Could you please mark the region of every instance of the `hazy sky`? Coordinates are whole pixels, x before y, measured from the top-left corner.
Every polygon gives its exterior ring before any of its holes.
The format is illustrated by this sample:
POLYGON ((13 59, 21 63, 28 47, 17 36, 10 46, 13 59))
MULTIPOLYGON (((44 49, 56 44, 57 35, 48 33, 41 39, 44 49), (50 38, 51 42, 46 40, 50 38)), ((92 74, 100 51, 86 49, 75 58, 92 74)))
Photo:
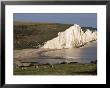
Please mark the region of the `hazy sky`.
POLYGON ((97 14, 95 13, 14 13, 14 21, 21 21, 25 22, 23 21, 30 22, 43 22, 54 23, 58 23, 73 24, 79 24, 81 26, 96 27, 97 27, 97 14))

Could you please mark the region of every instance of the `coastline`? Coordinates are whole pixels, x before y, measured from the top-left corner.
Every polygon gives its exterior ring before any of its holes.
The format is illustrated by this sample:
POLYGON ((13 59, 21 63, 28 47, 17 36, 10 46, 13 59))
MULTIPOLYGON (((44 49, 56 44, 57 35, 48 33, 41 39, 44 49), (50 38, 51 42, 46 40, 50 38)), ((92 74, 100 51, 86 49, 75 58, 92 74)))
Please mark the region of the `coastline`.
MULTIPOLYGON (((13 54, 14 60, 14 62, 18 60, 18 61, 27 60, 35 59, 36 57, 36 59, 41 56, 43 56, 43 52, 44 53, 51 51, 56 51, 57 50, 57 51, 62 49, 47 49, 40 48, 38 49, 26 49, 18 50, 14 50, 13 52, 14 56, 13 54)), ((91 44, 96 43, 97 43, 97 41, 94 41, 90 42, 85 45, 79 48, 86 48, 90 46, 91 44)), ((67 49, 66 47, 65 51, 67 49)), ((45 55, 44 54, 44 56, 45 56, 45 55)))
MULTIPOLYGON (((92 61, 89 63, 79 63, 75 62, 67 63, 53 64, 51 67, 51 64, 49 64, 37 65, 37 64, 35 65, 39 67, 37 68, 34 66, 30 66, 28 63, 26 67, 25 65, 22 70, 22 67, 16 68, 15 64, 14 66, 13 73, 15 75, 97 75, 97 61, 92 61)), ((23 61, 29 61, 30 64, 31 62, 35 57, 37 59, 41 54, 47 52, 52 51, 56 51, 56 49, 52 50, 47 49, 43 49, 39 48, 40 49, 26 49, 18 50, 14 50, 14 53, 17 53, 15 54, 14 55, 14 64, 16 60, 17 62, 17 60, 22 62, 23 61)), ((80 48, 87 47, 89 46, 89 42, 88 45, 86 45, 80 48)), ((90 44, 92 44, 91 42, 90 44)))

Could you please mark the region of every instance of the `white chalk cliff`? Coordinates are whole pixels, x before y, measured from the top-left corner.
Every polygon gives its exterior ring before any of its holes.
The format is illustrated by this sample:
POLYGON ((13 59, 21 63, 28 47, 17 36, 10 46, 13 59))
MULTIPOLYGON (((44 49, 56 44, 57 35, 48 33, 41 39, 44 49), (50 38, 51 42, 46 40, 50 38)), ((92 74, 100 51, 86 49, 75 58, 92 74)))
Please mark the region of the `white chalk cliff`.
POLYGON ((58 49, 67 48, 79 47, 86 44, 87 43, 94 40, 97 40, 97 32, 96 31, 92 32, 91 30, 87 29, 84 33, 84 30, 83 32, 80 26, 76 24, 74 24, 74 25, 70 27, 63 32, 59 32, 57 37, 50 40, 46 42, 42 48, 54 49, 58 49))

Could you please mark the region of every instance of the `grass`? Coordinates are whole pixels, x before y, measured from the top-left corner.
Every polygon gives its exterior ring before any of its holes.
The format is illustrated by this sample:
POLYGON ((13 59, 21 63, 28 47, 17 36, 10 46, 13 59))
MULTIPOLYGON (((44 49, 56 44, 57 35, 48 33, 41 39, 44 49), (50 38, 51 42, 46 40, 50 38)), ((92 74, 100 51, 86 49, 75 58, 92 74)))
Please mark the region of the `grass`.
MULTIPOLYGON (((65 31, 68 28, 74 24, 67 24, 51 23, 34 23, 18 22, 14 22, 14 50, 23 49, 33 49, 31 48, 35 49, 40 47, 41 46, 47 41, 51 39, 56 37, 58 35, 58 31, 59 32, 65 31)), ((14 75, 96 75, 97 73, 97 65, 93 63, 83 64, 78 63, 75 63, 71 64, 58 64, 54 65, 54 68, 52 68, 48 65, 45 65, 39 66, 39 69, 36 69, 36 68, 32 66, 30 67, 25 67, 28 69, 23 70, 20 68, 18 68, 14 69, 14 75)), ((82 27, 83 31, 84 31, 89 28, 87 27, 82 27)), ((92 26, 91 28, 90 26, 89 29, 93 30, 92 26)), ((96 30, 95 28, 94 30, 96 30)))
POLYGON ((27 69, 23 70, 20 68, 18 68, 14 69, 14 75, 97 75, 97 65, 93 63, 83 63, 85 64, 77 63, 74 63, 70 64, 59 64, 53 65, 54 67, 53 68, 48 65, 45 65, 39 66, 39 69, 36 69, 36 68, 32 66, 33 67, 27 67, 27 69))
MULTIPOLYGON (((53 23, 30 23, 26 22, 28 23, 24 22, 14 22, 14 49, 21 49, 34 48, 38 48, 43 45, 44 45, 44 43, 53 38, 57 37, 59 31, 60 32, 65 31, 66 29, 73 25, 74 24, 69 24, 53 23)), ((97 29, 90 27, 82 27, 83 31, 84 31, 89 28, 89 29, 94 31, 95 30, 97 29)))
POLYGON ((59 34, 57 33, 65 30, 72 25, 70 24, 64 24, 48 23, 15 23, 14 26, 14 49, 20 49, 35 48, 39 48, 39 45, 42 45, 47 41, 57 36, 59 34))

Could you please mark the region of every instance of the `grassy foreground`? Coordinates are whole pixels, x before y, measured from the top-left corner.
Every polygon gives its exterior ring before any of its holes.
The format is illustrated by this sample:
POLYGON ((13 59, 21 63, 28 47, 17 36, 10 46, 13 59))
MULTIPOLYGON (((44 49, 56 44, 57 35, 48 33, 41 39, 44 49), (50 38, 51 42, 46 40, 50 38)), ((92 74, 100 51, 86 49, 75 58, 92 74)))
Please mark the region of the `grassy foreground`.
POLYGON ((23 70, 20 68, 18 68, 14 69, 14 75, 97 75, 97 64, 91 63, 87 63, 83 64, 79 63, 73 63, 71 64, 59 64, 53 65, 54 67, 53 68, 48 65, 44 65, 40 66, 39 67, 38 69, 32 66, 33 67, 27 67, 27 69, 23 70))

